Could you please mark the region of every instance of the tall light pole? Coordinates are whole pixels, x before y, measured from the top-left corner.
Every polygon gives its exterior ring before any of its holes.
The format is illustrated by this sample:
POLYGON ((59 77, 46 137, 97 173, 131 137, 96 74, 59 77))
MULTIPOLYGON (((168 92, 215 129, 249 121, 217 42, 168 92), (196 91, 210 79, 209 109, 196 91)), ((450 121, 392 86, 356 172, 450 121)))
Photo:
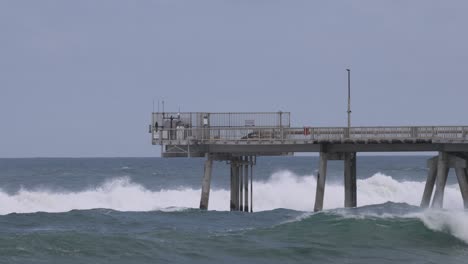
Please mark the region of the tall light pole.
POLYGON ((350 69, 346 69, 348 74, 348 111, 347 109, 348 117, 348 130, 351 126, 351 97, 350 80, 350 69))

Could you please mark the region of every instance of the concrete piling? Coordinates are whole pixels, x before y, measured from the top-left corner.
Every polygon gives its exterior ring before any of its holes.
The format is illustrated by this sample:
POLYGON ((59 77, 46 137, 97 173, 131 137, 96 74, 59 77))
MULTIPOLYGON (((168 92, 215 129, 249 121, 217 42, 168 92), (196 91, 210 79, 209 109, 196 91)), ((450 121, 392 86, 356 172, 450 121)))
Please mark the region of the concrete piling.
POLYGON ((466 153, 462 153, 452 152, 454 153, 439 152, 438 156, 428 160, 429 171, 421 203, 421 207, 425 208, 429 206, 430 201, 435 182, 436 188, 432 203, 432 208, 443 208, 443 203, 444 189, 447 181, 448 173, 450 168, 454 168, 456 173, 460 189, 464 204, 464 207, 468 209, 468 175, 467 170, 468 164, 466 153))
POLYGON ((230 162, 231 166, 231 194, 230 211, 239 211, 252 212, 253 202, 253 170, 254 158, 250 156, 243 156, 241 157, 231 158, 230 162), (250 173, 248 172, 250 167, 250 173))
POLYGON ((252 214, 253 210, 253 157, 251 156, 249 157, 250 169, 250 211, 252 214))
POLYGON ((357 190, 356 181, 357 183, 356 174, 356 153, 344 153, 344 175, 345 181, 344 185, 345 193, 345 197, 344 206, 349 208, 350 207, 357 207, 357 190))
POLYGON ((314 211, 321 211, 323 208, 324 194, 325 188, 325 184, 327 168, 327 161, 328 161, 326 152, 320 152, 319 165, 319 172, 317 176, 316 196, 315 201, 314 211))
POLYGON ((232 211, 236 211, 237 209, 237 188, 236 190, 237 182, 237 176, 236 172, 237 168, 237 163, 233 160, 231 160, 230 165, 230 210, 232 211))
POLYGON ((448 175, 448 154, 445 152, 439 152, 439 155, 437 165, 437 169, 436 188, 432 204, 433 209, 434 208, 442 208, 443 206, 443 200, 444 192, 448 175))
POLYGON ((467 172, 466 168, 455 168, 455 170, 458 181, 464 204, 464 208, 467 209, 468 207, 468 185, 467 172))
POLYGON ((249 194, 248 190, 249 180, 249 172, 248 168, 249 166, 248 161, 248 157, 244 157, 244 212, 249 212, 249 194))
POLYGON ((239 175, 239 164, 236 160, 235 167, 235 203, 235 210, 238 211, 240 207, 240 203, 239 202, 240 198, 239 189, 240 182, 239 175))
POLYGON ((204 176, 202 182, 202 190, 200 204, 200 209, 205 210, 209 209, 208 208, 209 198, 211 179, 212 173, 212 167, 213 161, 212 157, 208 154, 207 155, 207 160, 205 161, 204 172, 204 176))
POLYGON ((244 182, 243 171, 244 173, 242 162, 243 162, 241 157, 240 162, 240 163, 238 167, 239 187, 238 185, 239 193, 239 210, 242 211, 244 210, 244 191, 243 193, 244 187, 243 189, 244 182))
POLYGON ((429 206, 430 202, 432 196, 435 183, 438 169, 437 170, 438 159, 439 158, 435 157, 428 160, 428 167, 429 169, 424 191, 420 206, 424 208, 426 208, 429 206))

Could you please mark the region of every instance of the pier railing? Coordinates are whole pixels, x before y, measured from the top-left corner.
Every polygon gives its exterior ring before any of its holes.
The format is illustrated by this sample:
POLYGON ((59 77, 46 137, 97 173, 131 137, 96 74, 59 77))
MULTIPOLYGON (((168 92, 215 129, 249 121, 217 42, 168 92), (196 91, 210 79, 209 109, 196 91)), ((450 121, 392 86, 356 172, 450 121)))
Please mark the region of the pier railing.
POLYGON ((187 128, 182 126, 174 129, 155 129, 152 131, 153 137, 153 144, 174 144, 178 141, 190 142, 207 144, 214 143, 247 142, 260 141, 281 142, 279 143, 305 141, 333 141, 362 140, 374 140, 378 141, 387 140, 451 140, 468 141, 468 126, 418 126, 396 127, 353 127, 349 128, 343 127, 303 127, 299 128, 283 127, 254 126, 250 127, 191 127, 187 128))
POLYGON ((177 127, 196 128, 202 128, 207 127, 211 128, 236 127, 290 127, 290 112, 206 112, 154 112, 152 115, 152 129, 157 129, 162 128, 169 129, 176 129, 177 127))

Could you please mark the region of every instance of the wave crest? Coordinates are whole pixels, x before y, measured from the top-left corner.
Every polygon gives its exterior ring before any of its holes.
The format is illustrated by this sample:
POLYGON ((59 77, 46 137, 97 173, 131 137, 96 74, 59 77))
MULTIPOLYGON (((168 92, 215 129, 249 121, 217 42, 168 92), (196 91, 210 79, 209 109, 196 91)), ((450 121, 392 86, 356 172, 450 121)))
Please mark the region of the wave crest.
MULTIPOLYGON (((122 211, 141 211, 162 210, 166 208, 198 208, 200 196, 200 189, 186 188, 152 191, 126 177, 112 179, 94 188, 76 192, 59 192, 42 189, 34 190, 22 189, 12 195, 0 190, 0 200, 3 204, 0 208, 0 214, 17 213, 26 213, 42 211, 47 212, 61 212, 79 209, 105 208, 122 211)), ((254 211, 261 211, 284 208, 302 211, 312 211, 314 206, 316 183, 316 178, 312 175, 299 176, 289 171, 281 171, 273 174, 267 181, 254 181, 254 211)), ((389 201, 399 203, 403 202, 412 205, 419 205, 425 183, 409 181, 400 182, 387 175, 378 173, 369 178, 357 180, 357 187, 358 206, 384 203, 389 201)), ((330 209, 343 207, 344 199, 343 183, 329 182, 326 186, 325 192, 324 209, 330 209)), ((229 191, 224 189, 213 189, 210 194, 209 210, 229 211, 229 191)), ((445 193, 445 207, 450 208, 462 208, 462 201, 458 186, 454 185, 447 185, 445 193)))

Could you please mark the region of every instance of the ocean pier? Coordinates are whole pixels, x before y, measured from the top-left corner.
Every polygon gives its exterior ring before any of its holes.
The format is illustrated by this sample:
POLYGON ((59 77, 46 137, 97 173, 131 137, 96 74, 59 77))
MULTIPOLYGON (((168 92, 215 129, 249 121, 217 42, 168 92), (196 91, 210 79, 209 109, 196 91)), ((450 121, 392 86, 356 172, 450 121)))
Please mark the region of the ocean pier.
POLYGON ((254 204, 253 171, 258 156, 285 156, 300 152, 319 152, 319 166, 315 198, 314 211, 321 211, 323 207, 328 161, 342 161, 344 165, 343 177, 344 183, 344 207, 357 207, 356 165, 358 152, 437 152, 437 156, 427 159, 428 174, 420 207, 442 208, 444 192, 449 169, 455 169, 456 174, 465 208, 468 208, 468 126, 400 126, 350 127, 319 127, 307 126, 291 127, 290 112, 230 112, 220 113, 198 112, 153 112, 149 131, 153 145, 161 145, 161 157, 169 158, 184 157, 206 157, 205 161, 200 204, 200 209, 208 209, 213 161, 222 161, 230 165, 230 210, 252 212, 254 204))

